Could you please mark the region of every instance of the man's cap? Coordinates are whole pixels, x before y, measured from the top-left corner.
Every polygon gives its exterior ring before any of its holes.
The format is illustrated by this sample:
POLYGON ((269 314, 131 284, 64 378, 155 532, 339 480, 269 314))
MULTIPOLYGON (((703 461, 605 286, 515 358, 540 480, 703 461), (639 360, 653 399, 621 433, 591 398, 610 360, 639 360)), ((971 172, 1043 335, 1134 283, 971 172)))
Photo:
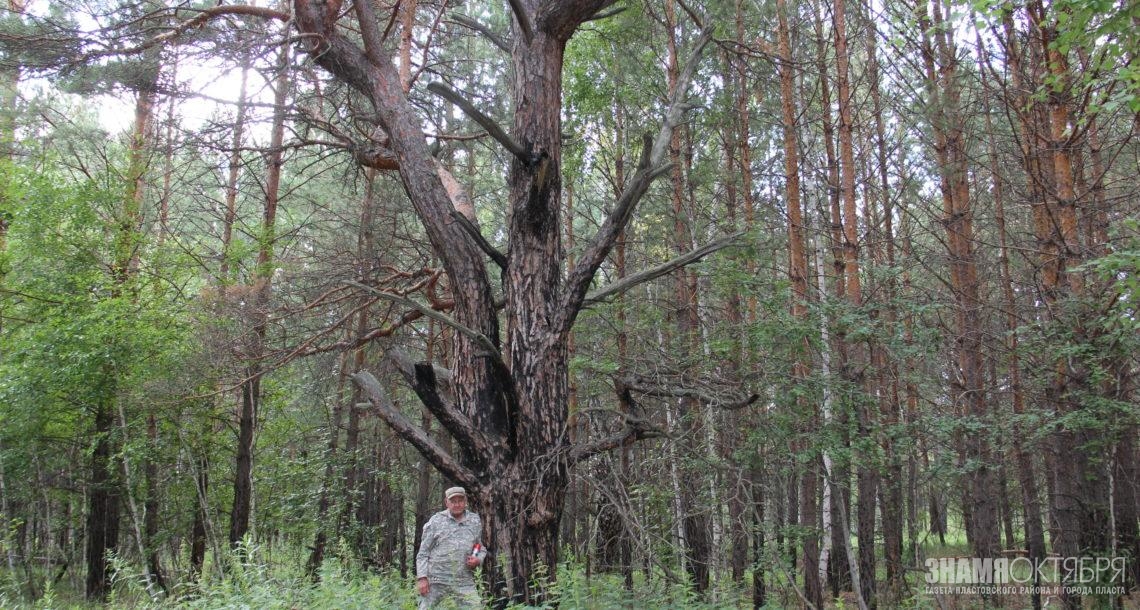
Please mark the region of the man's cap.
POLYGON ((466 497, 466 493, 463 487, 456 486, 449 488, 445 491, 445 498, 449 500, 450 499, 455 496, 462 496, 466 497))

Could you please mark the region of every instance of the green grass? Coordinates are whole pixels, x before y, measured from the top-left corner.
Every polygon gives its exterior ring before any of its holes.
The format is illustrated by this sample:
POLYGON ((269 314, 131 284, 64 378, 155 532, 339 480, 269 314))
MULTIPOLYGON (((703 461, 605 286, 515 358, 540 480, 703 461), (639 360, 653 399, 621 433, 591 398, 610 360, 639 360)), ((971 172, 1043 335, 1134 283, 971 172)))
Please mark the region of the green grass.
MULTIPOLYGON (((151 609, 318 610, 394 610, 415 608, 417 602, 412 577, 402 578, 397 571, 378 573, 359 568, 360 562, 340 547, 343 559, 334 556, 324 563, 320 581, 314 584, 304 573, 305 549, 277 548, 271 551, 248 545, 242 555, 229 556, 226 570, 207 564, 202 582, 196 585, 181 584, 164 597, 151 598, 139 567, 116 561, 117 575, 108 604, 92 604, 82 599, 82 574, 74 571, 55 588, 41 584, 50 581, 49 574, 36 574, 38 589, 35 601, 29 598, 25 573, 11 574, 0 572, 0 608, 39 610, 151 609)), ((654 609, 711 610, 751 607, 751 574, 738 587, 723 577, 704 598, 694 595, 685 584, 671 581, 658 571, 634 571, 633 586, 627 590, 619 574, 587 574, 582 566, 571 563, 560 566, 556 583, 550 589, 552 599, 564 610, 654 609)), ((935 608, 960 610, 987 607, 987 601, 967 596, 935 598, 923 592, 924 571, 907 572, 908 590, 895 606, 925 610, 935 608)), ((799 578, 788 563, 771 552, 769 559, 774 562, 768 575, 768 609, 800 608, 800 600, 790 578, 799 578)), ((922 547, 925 558, 969 556, 964 538, 949 535, 945 547, 930 539, 922 547)), ((826 610, 857 608, 853 594, 826 602, 826 610)), ((1029 599, 1006 598, 1005 608, 1027 608, 1029 599)), ((880 560, 878 577, 881 594, 886 573, 880 560)), ((1138 605, 1127 599, 1125 608, 1134 608, 1138 605)))

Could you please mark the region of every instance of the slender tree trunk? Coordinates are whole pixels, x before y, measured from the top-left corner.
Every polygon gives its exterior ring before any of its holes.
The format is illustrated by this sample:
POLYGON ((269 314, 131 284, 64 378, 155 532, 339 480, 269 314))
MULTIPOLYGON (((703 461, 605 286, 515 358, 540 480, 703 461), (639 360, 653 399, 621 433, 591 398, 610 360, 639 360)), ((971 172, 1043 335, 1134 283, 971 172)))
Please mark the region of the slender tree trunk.
MULTIPOLYGON (((5 62, 6 66, 0 67, 0 163, 9 164, 13 162, 16 144, 16 119, 18 107, 21 66, 5 62)), ((2 205, 0 211, 0 256, 7 252, 7 235, 11 218, 7 205, 2 205)), ((12 18, 19 19, 26 9, 26 0, 9 0, 7 9, 12 18)), ((0 173, 0 203, 6 203, 10 172, 6 166, 0 173)), ((0 265, 0 286, 3 282, 7 271, 7 265, 0 265)), ((0 315, 0 330, 4 329, 4 316, 0 315)), ((0 314, 4 312, 0 306, 0 314)))
POLYGON ((234 493, 230 519, 229 542, 232 548, 237 548, 250 529, 253 498, 253 475, 254 439, 260 410, 262 369, 261 360, 264 355, 273 271, 273 253, 275 238, 275 224, 280 186, 287 100, 290 86, 288 67, 289 59, 289 46, 281 45, 278 58, 277 74, 274 80, 274 108, 265 185, 265 196, 253 292, 251 336, 245 354, 248 363, 245 369, 246 379, 242 382, 237 453, 235 461, 234 493))
MULTIPOLYGON (((998 153, 992 139, 988 146, 996 228, 998 233, 1000 282, 1005 313, 1006 347, 1007 351, 1006 366, 1012 411, 1015 420, 1010 441, 1015 459, 1028 558, 1036 564, 1044 558, 1046 550, 1043 530, 1038 479, 1034 470, 1032 452, 1026 448, 1023 439, 1023 423, 1026 409, 1025 390, 1022 378, 1018 329, 1020 325, 1018 307, 1013 288, 1014 279, 1010 268, 1009 241, 1005 210, 1005 183, 1000 174, 998 153)), ((1033 586, 1030 593, 1032 607, 1036 610, 1041 608, 1038 574, 1034 573, 1033 586)), ((985 113, 987 132, 994 133, 987 97, 985 113)), ((987 71, 984 66, 980 71, 984 84, 988 82, 987 71)), ((1012 72, 1016 75, 1020 68, 1015 62, 1012 72)), ((980 38, 977 47, 982 48, 980 38)))
MULTIPOLYGON (((1033 205, 1034 231, 1040 253, 1042 314, 1044 323, 1072 325, 1071 331, 1079 341, 1086 336, 1080 319, 1068 320, 1060 315, 1060 306, 1067 298, 1079 298, 1084 290, 1080 272, 1071 271, 1082 260, 1077 228, 1077 202, 1074 184, 1069 99, 1071 87, 1067 58, 1054 45, 1056 34, 1055 25, 1042 2, 1030 2, 1026 7, 1030 32, 1030 65, 1044 85, 1045 73, 1049 79, 1047 103, 1032 105, 1043 110, 1034 123, 1023 119, 1023 129, 1041 137, 1026 144, 1025 157, 1032 173, 1035 168, 1041 173, 1029 177, 1044 182, 1033 205), (1048 143, 1044 150, 1039 148, 1041 141, 1048 143)), ((1053 456, 1045 463, 1052 472, 1050 479, 1051 538, 1054 552, 1064 557, 1075 557, 1102 550, 1106 546, 1097 534, 1100 524, 1096 523, 1101 502, 1100 477, 1091 470, 1084 447, 1088 439, 1088 431, 1063 427, 1054 433, 1052 440, 1053 456)), ((1086 375, 1077 359, 1058 359, 1050 363, 1053 372, 1045 392, 1047 404, 1061 417, 1074 414, 1081 407, 1073 401, 1086 375)), ((1065 588, 1060 599, 1066 608, 1079 608, 1082 602, 1076 588, 1065 588)))
MULTIPOLYGON (((805 225, 800 189, 797 113, 794 82, 793 61, 785 0, 777 0, 779 66, 784 142, 785 195, 788 212, 789 268, 793 296, 792 317, 801 328, 809 327, 808 313, 809 293, 805 225)), ((810 459, 803 468, 801 478, 799 522, 802 532, 804 594, 807 602, 817 608, 823 609, 823 592, 818 570, 819 557, 818 510, 817 502, 819 482, 816 459, 810 459)), ((811 374, 811 348, 806 331, 792 366, 792 378, 797 383, 806 383, 811 374)), ((805 422, 805 432, 819 428, 820 420, 812 399, 803 395, 798 401, 797 408, 805 422)))
MULTIPOLYGON (((726 167, 731 168, 725 184, 725 212, 728 229, 735 232, 739 225, 738 212, 741 196, 736 183, 738 175, 743 180, 743 172, 732 170, 740 167, 739 155, 749 148, 742 138, 747 137, 749 116, 748 107, 751 91, 746 62, 742 58, 732 55, 725 55, 725 82, 730 83, 735 109, 733 127, 723 140, 726 167)), ((738 585, 742 583, 748 566, 749 539, 747 522, 746 477, 745 466, 733 456, 740 441, 739 431, 745 424, 746 415, 733 413, 729 416, 736 421, 722 437, 721 458, 728 466, 732 483, 728 504, 729 534, 731 547, 729 566, 732 582, 738 585)), ((747 370, 748 352, 744 322, 744 307, 741 291, 734 288, 727 297, 727 323, 733 331, 736 346, 726 366, 739 379, 744 379, 747 370)), ((745 30, 743 0, 734 0, 736 36, 738 40, 744 40, 745 30)))
MULTIPOLYGON (((817 2, 814 6, 815 19, 814 24, 817 43, 817 71, 819 75, 821 123, 827 172, 827 196, 829 220, 830 256, 832 275, 832 293, 837 301, 846 299, 846 290, 839 162, 836 150, 835 125, 831 109, 832 103, 830 76, 827 59, 827 47, 824 35, 824 15, 817 2)), ((848 570, 850 542, 844 538, 842 530, 837 524, 848 521, 851 497, 849 452, 843 450, 842 457, 833 455, 828 475, 830 491, 831 552, 827 575, 833 597, 839 597, 840 591, 851 589, 852 575, 848 570)), ((840 333, 831 334, 831 344, 827 347, 835 353, 838 372, 842 374, 846 370, 849 357, 845 337, 840 333)), ((834 423, 839 430, 844 449, 850 446, 847 423, 848 416, 844 408, 832 412, 834 423)))
MULTIPOLYGON (((367 551, 364 547, 364 526, 359 519, 367 477, 363 474, 369 470, 362 449, 362 412, 354 406, 361 403, 366 399, 360 387, 353 387, 349 397, 347 424, 344 447, 344 453, 347 459, 343 476, 344 503, 339 521, 341 536, 347 530, 349 539, 357 540, 357 551, 367 558, 367 551)), ((357 251, 361 278, 366 282, 373 280, 375 261, 374 237, 372 228, 375 202, 374 197, 375 179, 374 172, 366 170, 365 194, 361 203, 360 228, 357 251)), ((362 338, 369 330, 369 308, 364 305, 356 315, 356 338, 362 338)), ((364 369, 367 346, 361 346, 354 350, 350 366, 351 374, 364 369)))
MULTIPOLYGON (((599 498, 597 533, 597 557, 599 570, 616 571, 622 573, 624 586, 628 589, 633 587, 632 534, 629 530, 627 512, 633 509, 620 501, 627 497, 630 478, 630 447, 624 444, 618 451, 617 469, 609 459, 599 463, 601 484, 612 482, 615 488, 613 493, 599 498)), ((614 197, 619 197, 627 181, 625 154, 626 139, 625 122, 625 110, 616 95, 611 103, 614 120, 614 156, 612 180, 614 197)), ((629 351, 625 300, 623 294, 614 298, 615 317, 617 325, 617 362, 619 378, 628 374, 629 351)), ((613 259, 615 276, 619 281, 627 276, 626 257, 626 242, 624 231, 615 245, 613 259)), ((630 414, 632 410, 628 391, 620 382, 615 388, 620 413, 630 414)), ((571 257, 567 266, 572 269, 574 262, 571 257)), ((572 227, 572 219, 568 219, 567 226, 572 227)), ((567 187, 568 203, 571 189, 567 187)), ((572 248, 572 242, 567 243, 568 248, 572 248)))
POLYGON ((253 377, 241 383, 241 397, 238 416, 238 431, 233 498, 228 539, 231 549, 237 549, 250 528, 252 493, 252 481, 255 420, 257 409, 256 401, 260 396, 260 380, 256 376, 258 372, 255 367, 247 367, 245 371, 247 375, 253 377))
MULTIPOLYGON (((92 471, 87 520, 87 562, 86 597, 91 600, 104 600, 109 591, 113 568, 107 563, 107 553, 117 549, 122 482, 117 475, 120 445, 114 429, 119 373, 109 361, 102 369, 104 391, 100 395, 94 409, 94 428, 95 448, 92 454, 92 471)), ((143 85, 137 93, 134 124, 130 135, 125 193, 118 213, 111 270, 112 298, 128 296, 134 288, 130 284, 137 272, 143 200, 145 196, 147 157, 151 142, 151 128, 158 70, 154 65, 149 75, 149 85, 143 85)))
MULTIPOLYGON (((897 453, 894 441, 897 435, 901 405, 897 363, 892 358, 889 347, 880 342, 875 349, 883 429, 880 435, 880 445, 886 458, 885 475, 879 490, 882 517, 883 549, 889 603, 898 603, 903 599, 905 584, 905 567, 903 563, 903 513, 904 509, 902 456, 897 453)), ((889 268, 896 268, 894 217, 889 177, 887 141, 880 81, 880 62, 878 52, 879 29, 872 20, 866 25, 868 56, 867 68, 874 126, 875 169, 877 176, 877 198, 868 197, 868 205, 876 198, 880 206, 875 225, 880 232, 876 241, 886 246, 877 252, 877 258, 889 268)), ((884 279, 885 302, 882 306, 883 325, 888 333, 895 333, 898 317, 896 306, 898 290, 893 273, 884 279)))
MULTIPOLYGON (((0 69, 0 162, 13 163, 16 141, 16 119, 18 106, 21 66, 5 62, 5 66, 0 69)), ((0 253, 4 253, 8 247, 6 240, 10 219, 6 205, 0 215, 0 253)), ((7 7, 10 15, 17 19, 26 11, 26 0, 9 0, 7 7)), ((9 169, 5 168, 0 177, 0 197, 7 197, 9 169)), ((7 269, 0 269, 0 282, 2 282, 7 269)), ((3 317, 0 315, 0 329, 3 329, 3 317)))
POLYGON ((195 478, 195 508, 190 537, 191 545, 189 561, 190 570, 189 579, 190 583, 196 583, 201 575, 205 558, 207 543, 207 531, 206 526, 209 519, 208 509, 209 467, 208 460, 204 454, 196 459, 195 478))
POLYGON ((1129 557, 1127 578, 1122 583, 1128 591, 1140 582, 1140 563, 1134 559, 1140 556, 1140 526, 1137 521, 1140 517, 1140 499, 1137 488, 1137 483, 1140 469, 1137 465, 1137 426, 1131 425, 1122 430, 1112 458, 1113 478, 1113 510, 1116 526, 1116 546, 1122 556, 1129 557))
MULTIPOLYGON (((687 557, 686 565, 694 587, 699 594, 707 591, 710 583, 711 544, 708 519, 701 485, 683 485, 680 506, 683 513, 677 516, 682 519, 687 557)), ((686 162, 682 160, 682 130, 675 130, 670 141, 669 156, 672 166, 673 237, 675 250, 680 254, 692 250, 689 209, 686 199, 686 162)), ((699 320, 696 309, 695 278, 688 269, 680 269, 675 274, 676 320, 676 352, 683 354, 695 353, 699 320)), ((696 455, 703 432, 701 406, 695 399, 681 398, 678 403, 679 422, 682 433, 682 446, 686 455, 696 455)), ((671 97, 677 89, 680 69, 676 37, 677 25, 673 0, 667 0, 665 4, 665 17, 667 32, 667 62, 668 92, 671 97)))
MULTIPOLYGON (((957 411, 984 425, 988 420, 988 408, 985 394, 980 293, 972 225, 973 213, 970 199, 966 145, 957 78, 957 49, 950 32, 943 28, 942 3, 934 0, 931 12, 933 21, 928 17, 924 4, 919 10, 919 21, 923 31, 923 55, 931 102, 929 114, 934 133, 934 149, 942 169, 940 178, 943 203, 943 224, 946 228, 950 265, 950 280, 955 303, 955 367, 950 378, 957 411)), ((970 473, 965 502, 968 512, 967 531, 975 557, 996 557, 1000 546, 1000 530, 995 467, 989 441, 984 434, 970 434, 963 440, 965 458, 977 466, 970 473)))
POLYGON ((238 181, 242 164, 242 148, 244 141, 244 132, 248 109, 247 97, 248 79, 252 59, 250 51, 245 51, 242 56, 240 70, 241 76, 229 157, 225 190, 222 232, 221 257, 219 268, 219 281, 224 287, 232 284, 234 280, 231 269, 233 227, 237 216, 238 181))
POLYGON ((752 602, 754 610, 767 606, 767 594, 766 581, 768 561, 765 555, 766 551, 765 539, 766 535, 765 510, 765 478, 764 473, 760 466, 750 465, 749 480, 752 491, 752 526, 753 538, 752 549, 753 553, 752 570, 752 602))
POLYGON ((114 414, 111 408, 114 392, 114 387, 105 389, 105 393, 110 395, 97 406, 94 415, 95 448, 92 454, 91 477, 88 489, 86 532, 86 552, 87 566, 86 597, 90 600, 104 600, 108 594, 114 568, 107 562, 107 553, 115 550, 118 545, 120 503, 120 483, 112 465, 118 444, 114 438, 114 414))
POLYGON ((149 451, 144 460, 143 468, 144 482, 146 489, 143 506, 144 518, 143 529, 147 569, 155 584, 165 593, 169 593, 161 563, 157 540, 160 534, 160 482, 156 457, 161 446, 156 416, 153 409, 148 409, 146 420, 147 443, 149 451))
MULTIPOLYGON (((1017 301, 1013 292, 1013 277, 1010 269, 1009 244, 1009 232, 1005 218, 1004 182, 999 178, 998 155, 991 142, 990 152, 991 168, 994 178, 994 218, 998 230, 1002 293, 1005 310, 1005 330, 1007 334, 1008 364, 1011 408, 1017 421, 1023 420, 1026 412, 1025 386, 1022 380, 1018 330, 1019 324, 1017 301)), ((1018 486, 1021 490, 1021 510, 1024 514, 1026 547, 1029 561, 1040 562, 1045 557, 1045 541, 1041 510, 1041 494, 1033 464, 1032 450, 1024 445, 1020 424, 1016 422, 1011 441, 1017 465, 1018 486)), ((1020 49, 1012 34, 1011 25, 1008 21, 1005 33, 1005 54, 1010 64, 1014 91, 1020 91, 1021 75, 1020 49)), ((1038 182, 1032 178, 1033 161, 1027 151, 1023 151, 1023 161, 1029 174, 1028 185, 1032 198, 1038 182)), ((1034 573, 1034 587, 1031 599, 1034 610, 1041 609, 1041 595, 1036 587, 1040 581, 1034 573)), ((1026 98, 1017 92, 1010 105, 1017 108, 1026 98)), ((1023 121, 1023 139, 1031 135, 1028 121, 1023 121)), ((991 116, 987 111, 986 119, 991 116)))
POLYGON ((1005 537, 1005 543, 1002 548, 1011 549, 1016 549, 1016 539, 1014 531, 1013 511, 1011 502, 1008 495, 1009 491, 1007 476, 1007 471, 1003 464, 999 469, 998 483, 999 505, 1002 529, 1005 537))
MULTIPOLYGON (((846 6, 844 0, 833 2, 833 24, 835 41, 836 77, 839 117, 838 133, 840 180, 840 195, 842 202, 842 225, 845 296, 852 309, 859 310, 863 305, 860 266, 860 251, 859 225, 856 201, 856 166, 854 156, 854 112, 850 74, 846 20, 846 6)), ((860 580, 862 587, 861 596, 870 608, 876 608, 875 580, 875 529, 876 523, 878 475, 868 458, 859 459, 857 470, 858 496, 857 513, 857 528, 860 580)), ((869 363, 864 346, 857 343, 850 346, 851 352, 844 368, 844 374, 853 387, 862 388, 866 381, 863 376, 862 367, 869 363)), ((856 409, 858 413, 858 427, 860 435, 872 435, 876 427, 873 409, 861 400, 856 409)))
MULTIPOLYGON (((121 469, 123 488, 126 498, 129 518, 136 545, 136 549, 142 559, 148 558, 146 543, 143 536, 143 528, 140 524, 141 517, 133 492, 136 487, 129 460, 125 456, 118 460, 118 465, 121 469)), ((117 401, 118 415, 118 420, 120 431, 120 438, 123 445, 129 445, 129 427, 122 401, 117 401)), ((143 577, 146 591, 152 600, 157 598, 157 593, 154 588, 154 575, 148 571, 144 571, 143 577)))
POLYGON ((6 565, 10 574, 16 574, 16 542, 14 538, 12 524, 16 523, 12 504, 9 499, 9 492, 6 480, 3 456, 5 446, 0 441, 0 518, 5 529, 2 535, 2 540, 5 550, 6 565))
POLYGON ((306 565, 306 574, 315 583, 320 581, 320 570, 324 560, 328 539, 329 525, 326 520, 332 506, 332 492, 335 485, 336 470, 335 466, 338 456, 340 433, 343 424, 345 385, 348 379, 348 351, 340 356, 338 380, 334 396, 336 397, 329 423, 327 449, 324 457, 325 468, 318 500, 316 520, 318 529, 306 565))
POLYGON ((412 49, 416 13, 418 4, 418 0, 402 0, 398 6, 400 25, 399 63, 399 75, 401 88, 405 94, 411 90, 413 78, 411 53, 412 49))

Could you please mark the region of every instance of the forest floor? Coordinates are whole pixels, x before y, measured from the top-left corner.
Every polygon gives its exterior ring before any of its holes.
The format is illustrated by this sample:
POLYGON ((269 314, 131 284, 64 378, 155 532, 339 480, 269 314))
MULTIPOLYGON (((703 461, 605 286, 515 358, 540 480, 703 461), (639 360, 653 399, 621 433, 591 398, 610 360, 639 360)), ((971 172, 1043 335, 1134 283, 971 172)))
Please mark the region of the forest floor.
MULTIPOLYGON (((348 566, 335 559, 326 562, 320 582, 314 584, 304 574, 297 556, 286 552, 273 558, 244 563, 207 579, 194 588, 182 585, 161 596, 150 595, 143 573, 134 566, 120 566, 113 591, 107 604, 95 604, 82 600, 80 575, 59 579, 55 586, 46 585, 52 579, 40 574, 35 592, 28 589, 28 572, 14 576, 0 572, 0 608, 43 610, 145 609, 354 610, 416 609, 417 599, 411 577, 401 577, 398 572, 375 573, 348 566)), ((553 593, 563 610, 653 609, 714 610, 752 607, 751 574, 738 586, 725 579, 702 598, 680 583, 671 583, 659 574, 647 580, 643 572, 635 572, 633 588, 626 589, 619 574, 588 574, 579 566, 563 566, 553 593)), ((1030 596, 1014 587, 1005 587, 1002 595, 985 597, 927 583, 923 570, 908 570, 907 589, 896 602, 880 601, 878 609, 901 608, 940 610, 1009 609, 1032 608, 1030 596)), ((769 574, 765 609, 801 608, 801 592, 787 583, 788 565, 769 574)), ((1140 591, 1114 602, 1109 596, 1085 596, 1084 608, 1097 609, 1140 610, 1140 591)), ((926 548, 927 558, 955 560, 966 555, 965 545, 951 542, 926 548)), ((854 594, 848 592, 824 604, 827 610, 855 610, 859 607, 854 594)), ((1044 587, 1042 599, 1045 608, 1060 607, 1056 588, 1044 587)), ((880 588, 886 575, 880 574, 880 588)))

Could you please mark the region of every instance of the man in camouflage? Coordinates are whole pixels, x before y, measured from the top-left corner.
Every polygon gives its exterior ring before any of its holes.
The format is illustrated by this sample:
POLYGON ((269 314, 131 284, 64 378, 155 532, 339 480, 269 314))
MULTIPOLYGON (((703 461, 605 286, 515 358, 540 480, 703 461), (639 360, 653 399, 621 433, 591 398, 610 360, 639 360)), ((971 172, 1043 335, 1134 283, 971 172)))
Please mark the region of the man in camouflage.
POLYGON ((445 491, 445 509, 433 515, 424 526, 420 548, 416 558, 417 589, 420 596, 419 606, 421 610, 434 607, 445 599, 450 599, 461 608, 481 608, 482 603, 474 582, 474 569, 481 565, 487 554, 481 543, 481 520, 477 514, 466 509, 467 501, 465 490, 461 487, 451 487, 445 491))

